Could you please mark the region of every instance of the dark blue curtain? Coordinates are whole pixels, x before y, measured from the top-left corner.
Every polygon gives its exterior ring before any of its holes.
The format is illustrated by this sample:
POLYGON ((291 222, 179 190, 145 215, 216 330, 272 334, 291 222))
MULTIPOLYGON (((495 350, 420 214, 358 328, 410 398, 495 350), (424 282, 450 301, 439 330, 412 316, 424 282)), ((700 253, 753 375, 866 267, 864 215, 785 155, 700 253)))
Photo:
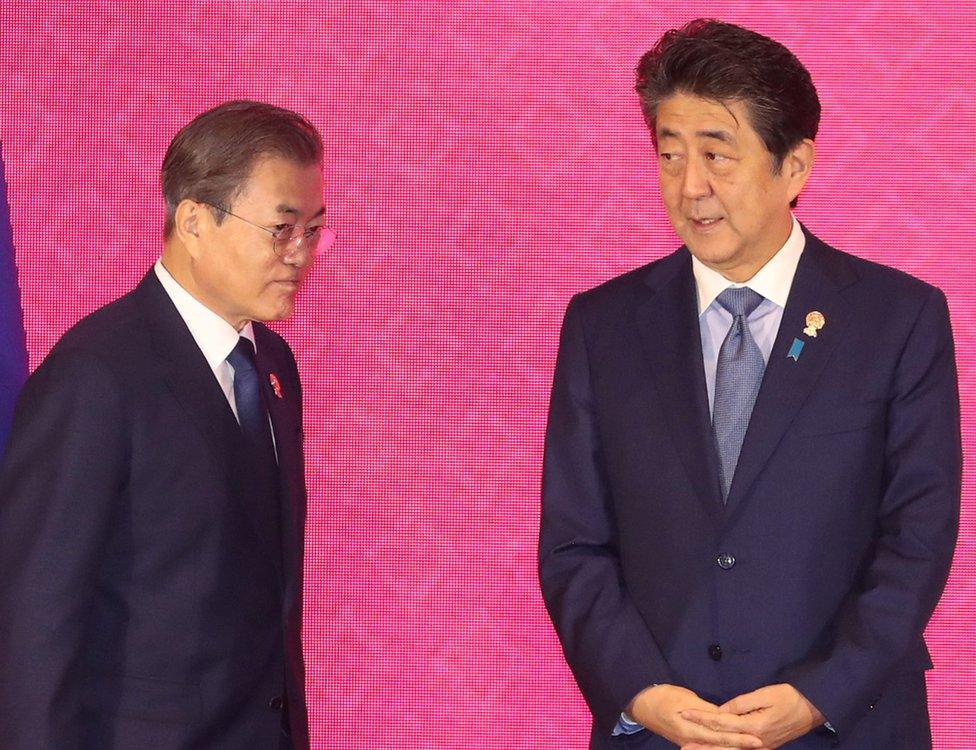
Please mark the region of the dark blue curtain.
POLYGON ((7 196, 2 143, 0 143, 0 457, 6 444, 15 400, 27 374, 27 363, 26 344, 15 257, 7 196))

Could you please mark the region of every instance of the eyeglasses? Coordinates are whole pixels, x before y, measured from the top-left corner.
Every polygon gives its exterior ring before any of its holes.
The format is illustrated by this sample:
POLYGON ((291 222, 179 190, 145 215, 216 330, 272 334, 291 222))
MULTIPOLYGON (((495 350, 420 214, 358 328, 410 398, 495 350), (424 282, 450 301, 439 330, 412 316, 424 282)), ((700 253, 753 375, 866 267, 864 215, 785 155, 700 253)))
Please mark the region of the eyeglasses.
POLYGON ((308 251, 310 255, 315 256, 331 248, 336 238, 335 230, 322 225, 311 227, 299 224, 279 224, 271 228, 255 223, 220 206, 203 201, 203 203, 223 213, 238 219, 271 235, 273 239, 273 249, 276 255, 283 258, 287 258, 304 249, 308 251))

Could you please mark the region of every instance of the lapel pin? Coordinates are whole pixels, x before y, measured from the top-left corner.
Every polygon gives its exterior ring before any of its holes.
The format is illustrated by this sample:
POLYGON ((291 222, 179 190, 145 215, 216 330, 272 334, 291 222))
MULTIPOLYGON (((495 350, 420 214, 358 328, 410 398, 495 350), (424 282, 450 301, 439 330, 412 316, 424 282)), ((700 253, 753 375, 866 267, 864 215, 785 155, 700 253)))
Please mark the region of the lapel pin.
POLYGON ((269 373, 269 381, 275 395, 279 399, 283 399, 283 395, 281 385, 279 379, 275 373, 269 373))
POLYGON ((826 321, 824 315, 818 311, 812 311, 807 314, 805 321, 807 326, 803 329, 803 333, 813 338, 817 337, 818 331, 824 328, 826 321))
POLYGON ((805 342, 798 338, 794 338, 788 353, 787 358, 791 358, 797 363, 805 342))

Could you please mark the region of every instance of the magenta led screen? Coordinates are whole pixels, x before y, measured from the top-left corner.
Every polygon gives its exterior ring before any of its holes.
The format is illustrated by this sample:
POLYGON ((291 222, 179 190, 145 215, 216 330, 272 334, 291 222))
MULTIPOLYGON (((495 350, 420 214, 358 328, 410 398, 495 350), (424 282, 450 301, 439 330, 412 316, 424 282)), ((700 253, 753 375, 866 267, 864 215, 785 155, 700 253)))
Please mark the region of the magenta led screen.
POLYGON ((976 109, 976 4, 934 2, 399 2, 0 2, 0 127, 32 368, 72 322, 132 287, 159 255, 163 210, 156 173, 174 132, 195 114, 228 98, 258 98, 302 111, 321 129, 327 144, 325 204, 339 240, 312 272, 293 320, 277 327, 296 350, 305 386, 309 498, 305 634, 313 741, 315 748, 585 748, 590 722, 544 612, 535 574, 542 440, 559 324, 571 294, 670 252, 678 243, 661 208, 653 150, 632 88, 635 63, 664 31, 701 15, 739 23, 783 41, 810 68, 824 107, 816 167, 796 211, 799 219, 832 245, 908 271, 944 289, 952 311, 962 391, 967 465, 961 537, 948 589, 926 634, 937 669, 929 673, 930 703, 937 748, 976 748, 976 500, 971 469, 976 449, 976 109))

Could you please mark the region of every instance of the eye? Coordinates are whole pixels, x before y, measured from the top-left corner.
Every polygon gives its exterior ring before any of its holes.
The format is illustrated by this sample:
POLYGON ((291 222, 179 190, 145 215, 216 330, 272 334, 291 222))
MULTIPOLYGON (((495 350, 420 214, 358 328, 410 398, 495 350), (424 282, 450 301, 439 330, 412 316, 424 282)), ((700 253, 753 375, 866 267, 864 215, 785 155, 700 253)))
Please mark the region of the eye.
POLYGON ((276 239, 285 239, 290 236, 294 228, 294 224, 277 224, 272 227, 274 235, 276 239))
POLYGON ((315 239, 322 230, 322 226, 320 224, 319 226, 307 228, 304 233, 304 238, 307 240, 311 240, 315 239))
POLYGON ((728 157, 722 154, 714 152, 706 152, 705 156, 707 160, 715 162, 720 162, 727 161, 728 157))

